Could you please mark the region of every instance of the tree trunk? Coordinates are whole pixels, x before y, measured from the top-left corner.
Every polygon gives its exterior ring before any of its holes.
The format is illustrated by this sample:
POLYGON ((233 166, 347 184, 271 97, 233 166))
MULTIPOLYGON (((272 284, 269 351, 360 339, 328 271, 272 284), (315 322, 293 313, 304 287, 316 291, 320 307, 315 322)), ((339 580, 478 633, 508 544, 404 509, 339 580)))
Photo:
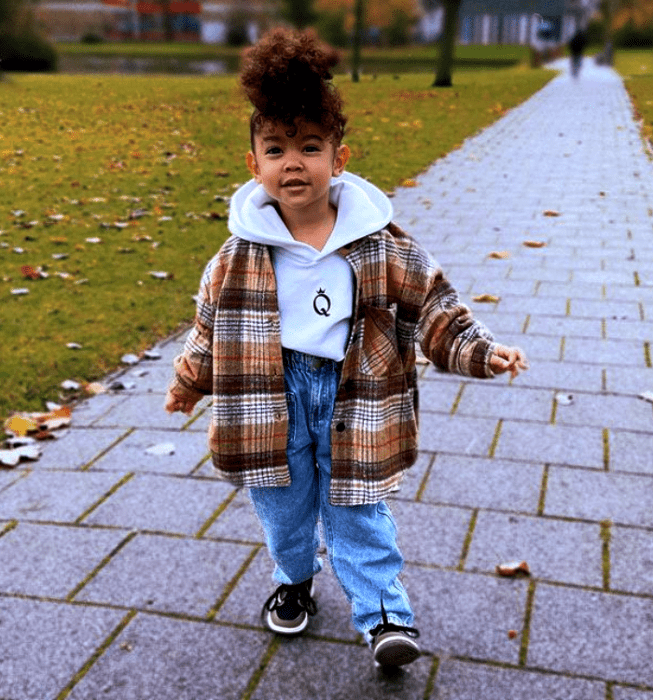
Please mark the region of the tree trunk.
POLYGON ((361 47, 363 38, 364 22, 364 0, 356 0, 355 7, 355 23, 352 47, 352 82, 359 82, 360 77, 361 47))
POLYGON ((435 80, 433 84, 434 87, 452 87, 452 75, 455 47, 458 25, 458 14, 462 0, 443 0, 444 18, 444 26, 440 42, 440 53, 435 80))

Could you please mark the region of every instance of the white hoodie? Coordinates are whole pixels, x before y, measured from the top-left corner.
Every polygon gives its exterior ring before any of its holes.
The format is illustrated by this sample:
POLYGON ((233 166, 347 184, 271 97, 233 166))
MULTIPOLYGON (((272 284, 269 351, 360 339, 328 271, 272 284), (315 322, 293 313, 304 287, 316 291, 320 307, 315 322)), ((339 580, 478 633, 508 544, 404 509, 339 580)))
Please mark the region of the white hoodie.
POLYGON ((393 213, 391 202, 379 189, 365 180, 348 172, 331 180, 330 201, 337 207, 337 217, 333 230, 322 251, 294 239, 275 208, 275 202, 256 181, 252 180, 240 188, 232 197, 229 216, 229 229, 232 234, 245 240, 270 246, 277 282, 277 290, 281 321, 281 338, 283 347, 341 362, 344 356, 353 308, 354 278, 350 264, 337 252, 341 247, 383 228, 391 221, 393 213))

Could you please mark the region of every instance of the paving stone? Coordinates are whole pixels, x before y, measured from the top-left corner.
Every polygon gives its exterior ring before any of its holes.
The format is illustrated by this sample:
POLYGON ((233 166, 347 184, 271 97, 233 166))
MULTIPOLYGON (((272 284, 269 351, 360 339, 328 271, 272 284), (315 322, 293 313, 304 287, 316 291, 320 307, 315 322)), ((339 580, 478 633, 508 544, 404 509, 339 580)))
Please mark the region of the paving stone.
POLYGON ((181 413, 167 414, 163 407, 164 397, 160 394, 136 394, 127 397, 120 404, 113 407, 92 424, 97 427, 126 427, 149 428, 161 428, 169 430, 181 429, 189 420, 189 416, 181 413))
POLYGON ((575 363, 551 362, 538 360, 531 363, 529 370, 518 378, 519 385, 540 388, 549 388, 567 392, 576 391, 601 392, 603 387, 603 376, 601 367, 596 365, 575 363))
POLYGON ((528 315, 524 310, 520 313, 516 312, 505 312, 498 310, 491 315, 476 313, 475 314, 491 331, 495 336, 502 335, 509 333, 521 333, 526 325, 528 315))
POLYGON ((473 455, 486 456, 493 439, 497 421, 492 419, 467 418, 460 416, 448 416, 434 413, 429 415, 428 420, 429 429, 420 431, 420 448, 424 450, 458 453, 473 455))
POLYGON ((8 700, 43 700, 57 697, 62 689, 69 682, 123 618, 124 612, 107 609, 69 605, 14 598, 0 597, 0 694, 8 700))
POLYGON ((653 390, 653 368, 637 368, 629 367, 625 368, 614 366, 608 366, 606 369, 606 391, 618 394, 627 394, 637 396, 645 391, 649 391, 653 390))
POLYGON ((251 547, 236 544, 154 535, 138 535, 120 550, 76 596, 77 601, 89 601, 163 612, 177 613, 202 617, 207 615, 251 552, 251 547))
POLYGON ((436 679, 433 698, 445 698, 449 700, 502 700, 509 698, 513 700, 605 700, 605 687, 604 683, 515 669, 510 669, 445 659, 441 662, 436 679))
POLYGON ((190 474, 209 453, 206 439, 194 433, 178 431, 160 431, 139 429, 134 431, 93 464, 92 470, 109 471, 128 471, 138 473, 179 474, 190 474), (172 443, 175 449, 173 454, 153 455, 146 453, 150 448, 163 443, 172 443))
POLYGON ((624 429, 638 431, 653 429, 653 406, 637 398, 629 397, 577 393, 573 395, 573 402, 568 405, 558 404, 556 415, 556 423, 562 425, 578 425, 602 427, 613 429, 624 429))
POLYGON ((624 527, 614 526, 611 531, 610 552, 610 587, 614 590, 653 595, 653 533, 624 527))
MULTIPOLYGON (((126 434, 126 429, 99 429, 87 428, 77 429, 73 428, 63 437, 54 441, 49 441, 43 445, 43 453, 38 462, 38 469, 77 469, 90 463, 104 451, 126 434)), ((125 472, 124 467, 120 471, 125 472)))
POLYGON ((611 320, 618 320, 640 321, 640 308, 638 303, 633 301, 615 301, 603 300, 599 301, 583 300, 575 300, 573 298, 570 302, 570 316, 580 318, 593 318, 611 320))
POLYGON ((415 626, 421 631, 420 644, 422 650, 442 656, 465 656, 470 658, 514 663, 518 662, 520 641, 518 637, 512 640, 508 638, 508 630, 522 630, 524 618, 527 582, 504 579, 490 576, 429 569, 408 565, 404 574, 404 581, 415 612, 415 626))
POLYGON ((21 470, 15 470, 13 471, 0 471, 0 493, 8 488, 15 483, 20 479, 24 477, 24 472, 21 470))
POLYGON ((611 430, 609 439, 610 447, 610 467, 612 471, 636 473, 653 475, 653 433, 615 431, 611 430))
POLYGON ((398 543, 405 560, 410 562, 451 567, 458 565, 471 519, 471 512, 464 509, 403 501, 394 501, 389 505, 398 527, 398 543))
POLYGON ((501 458, 599 468, 603 468, 603 437, 602 430, 598 428, 576 427, 537 424, 506 421, 502 426, 500 437, 494 454, 496 458, 501 458))
POLYGON ((653 526, 653 493, 651 489, 652 482, 650 477, 583 470, 558 468, 552 467, 549 473, 545 506, 545 514, 590 520, 598 522, 610 520, 616 523, 649 527, 653 526))
POLYGON ((603 337, 602 321, 599 319, 583 319, 568 317, 545 316, 537 314, 532 314, 528 326, 527 333, 532 333, 542 335, 547 335, 571 337, 578 337, 600 339, 603 337))
POLYGON ((509 296, 503 295, 498 305, 499 310, 507 313, 514 312, 525 312, 530 315, 537 314, 543 314, 553 316, 566 316, 567 312, 567 300, 563 297, 551 297, 541 298, 537 297, 509 296))
POLYGON ((642 368, 646 367, 645 360, 644 346, 642 342, 629 340, 598 340, 570 337, 566 339, 564 350, 564 360, 568 362, 579 362, 606 365, 614 365, 627 366, 635 368, 642 368))
POLYGON ((474 508, 489 508, 525 512, 537 512, 544 466, 535 464, 511 462, 496 459, 478 458, 441 454, 436 457, 422 496, 422 501, 446 504, 452 504, 474 508))
POLYGON ((269 643, 268 636, 249 630, 241 630, 162 617, 142 615, 135 618, 117 638, 108 650, 91 668, 68 697, 72 700, 90 700, 97 697, 106 700, 223 700, 240 700, 269 643))
MULTIPOLYGON (((216 619, 221 622, 258 627, 262 628, 261 611, 265 602, 278 585, 272 579, 274 565, 266 549, 262 549, 239 581, 219 611, 216 619)), ((312 635, 333 639, 354 640, 359 636, 351 623, 351 607, 332 572, 323 550, 319 557, 324 563, 324 568, 315 578, 315 598, 318 609, 317 614, 310 619, 308 631, 312 635)))
POLYGON ((400 489, 390 500, 396 496, 398 498, 416 500, 421 489, 428 470, 433 460, 433 454, 426 452, 420 452, 416 463, 407 470, 404 474, 400 489))
POLYGON ((603 286, 599 283, 587 283, 581 282, 565 283, 544 281, 539 284, 537 288, 537 297, 543 297, 554 296, 568 298, 595 300, 597 301, 603 299, 603 286))
POLYGON ((22 523, 0 538, 0 592, 58 598, 65 598, 125 537, 127 533, 67 526, 39 525, 22 523))
POLYGON ((614 320, 609 317, 606 321, 606 337, 610 339, 633 340, 638 340, 644 342, 652 342, 653 338, 653 324, 649 321, 642 321, 638 319, 636 321, 622 320, 614 320))
POLYGON ((653 700, 653 692, 648 692, 620 686, 613 686, 613 700, 653 700))
POLYGON ((225 483, 198 479, 186 480, 180 478, 150 475, 136 475, 96 509, 85 520, 85 524, 108 525, 134 529, 184 534, 189 535, 195 534, 232 492, 233 488, 225 483))
POLYGON ((501 343, 522 348, 531 362, 536 361, 560 361, 562 352, 562 337, 548 336, 529 334, 504 334, 498 339, 501 343))
POLYGON ((227 539, 247 542, 265 544, 265 538, 263 530, 257 518, 253 507, 246 490, 239 490, 233 500, 208 530, 205 534, 206 537, 227 539))
POLYGON ((499 383, 488 383, 465 386, 455 415, 465 416, 484 417, 491 416, 498 419, 511 419, 544 422, 548 423, 551 416, 553 392, 549 391, 525 388, 516 383, 510 386, 503 386, 499 383))
POLYGON ((531 280, 534 278, 540 282, 548 281, 566 283, 570 282, 572 278, 572 271, 568 268, 545 268, 541 266, 536 271, 522 263, 519 267, 514 266, 510 275, 510 279, 520 280, 519 279, 531 280))
POLYGON ((465 567, 469 571, 494 572, 497 565, 512 561, 527 561, 535 578, 572 584, 601 587, 603 583, 602 564, 602 544, 600 526, 591 524, 570 522, 548 518, 540 518, 495 513, 481 512, 478 517, 465 567))
POLYGON ((76 472, 33 472, 0 494, 0 518, 37 521, 73 522, 98 501, 120 480, 121 474, 96 474, 76 472))
POLYGON ((127 399, 126 395, 110 393, 98 395, 81 402, 74 407, 74 411, 72 415, 72 425, 75 427, 88 427, 107 413, 121 404, 127 399))
POLYGON ((653 600, 539 584, 536 591, 531 621, 527 664, 532 667, 614 681, 653 685, 653 667, 650 663, 650 645, 653 632, 653 600))
POLYGON ((438 381, 436 376, 430 375, 431 379, 426 380, 419 382, 419 394, 420 410, 426 410, 444 413, 449 413, 452 409, 461 387, 461 377, 456 375, 458 382, 446 382, 438 381))
POLYGON ((328 698, 332 700, 349 700, 353 698, 365 698, 403 700, 413 700, 424 696, 432 661, 425 657, 419 659, 408 668, 387 672, 374 668, 370 651, 364 647, 331 643, 301 638, 283 639, 277 652, 271 661, 252 697, 253 700, 269 700, 276 698, 287 700, 302 700, 306 698, 328 698))

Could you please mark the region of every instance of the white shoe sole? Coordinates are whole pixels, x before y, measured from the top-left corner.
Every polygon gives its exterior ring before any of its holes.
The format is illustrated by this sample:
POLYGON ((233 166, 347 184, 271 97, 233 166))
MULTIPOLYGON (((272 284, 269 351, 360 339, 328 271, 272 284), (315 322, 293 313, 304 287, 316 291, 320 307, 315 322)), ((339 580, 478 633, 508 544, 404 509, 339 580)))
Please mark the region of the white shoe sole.
POLYGON ((420 653, 419 647, 416 642, 401 633, 385 635, 385 638, 378 641, 374 648, 374 662, 377 667, 394 667, 406 665, 412 663, 419 657, 420 653))

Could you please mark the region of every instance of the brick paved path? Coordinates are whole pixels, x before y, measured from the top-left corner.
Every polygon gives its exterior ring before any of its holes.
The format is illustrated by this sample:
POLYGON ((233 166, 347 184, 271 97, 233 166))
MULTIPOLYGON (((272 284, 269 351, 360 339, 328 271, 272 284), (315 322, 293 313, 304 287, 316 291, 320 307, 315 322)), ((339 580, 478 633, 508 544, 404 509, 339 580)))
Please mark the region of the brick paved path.
POLYGON ((306 636, 292 641, 274 639, 259 623, 259 609, 270 588, 270 563, 244 495, 211 478, 205 447, 206 409, 194 420, 161 413, 163 394, 181 338, 163 345, 160 362, 142 362, 134 390, 95 397, 75 410, 73 430, 59 442, 47 444, 40 462, 0 474, 0 699, 5 700, 242 700, 386 698, 468 700, 653 700, 653 407, 637 395, 653 388, 650 345, 653 340, 653 169, 644 152, 622 83, 611 70, 587 64, 577 83, 563 73, 533 98, 419 177, 419 186, 396 192, 396 217, 430 248, 466 300, 480 294, 498 295, 500 302, 471 304, 502 341, 522 345, 531 357, 532 370, 515 381, 477 382, 422 369, 422 454, 393 505, 406 558, 405 580, 415 606, 424 654, 408 671, 380 676, 350 625, 348 605, 329 572, 318 579, 319 612, 306 636), (516 558, 529 562, 532 578, 502 579, 494 574, 496 564, 516 558), (146 455, 149 446, 173 442, 174 456, 146 455), (511 253, 505 260, 487 257, 498 250, 511 253), (542 248, 524 247, 526 239, 546 243, 542 248))

